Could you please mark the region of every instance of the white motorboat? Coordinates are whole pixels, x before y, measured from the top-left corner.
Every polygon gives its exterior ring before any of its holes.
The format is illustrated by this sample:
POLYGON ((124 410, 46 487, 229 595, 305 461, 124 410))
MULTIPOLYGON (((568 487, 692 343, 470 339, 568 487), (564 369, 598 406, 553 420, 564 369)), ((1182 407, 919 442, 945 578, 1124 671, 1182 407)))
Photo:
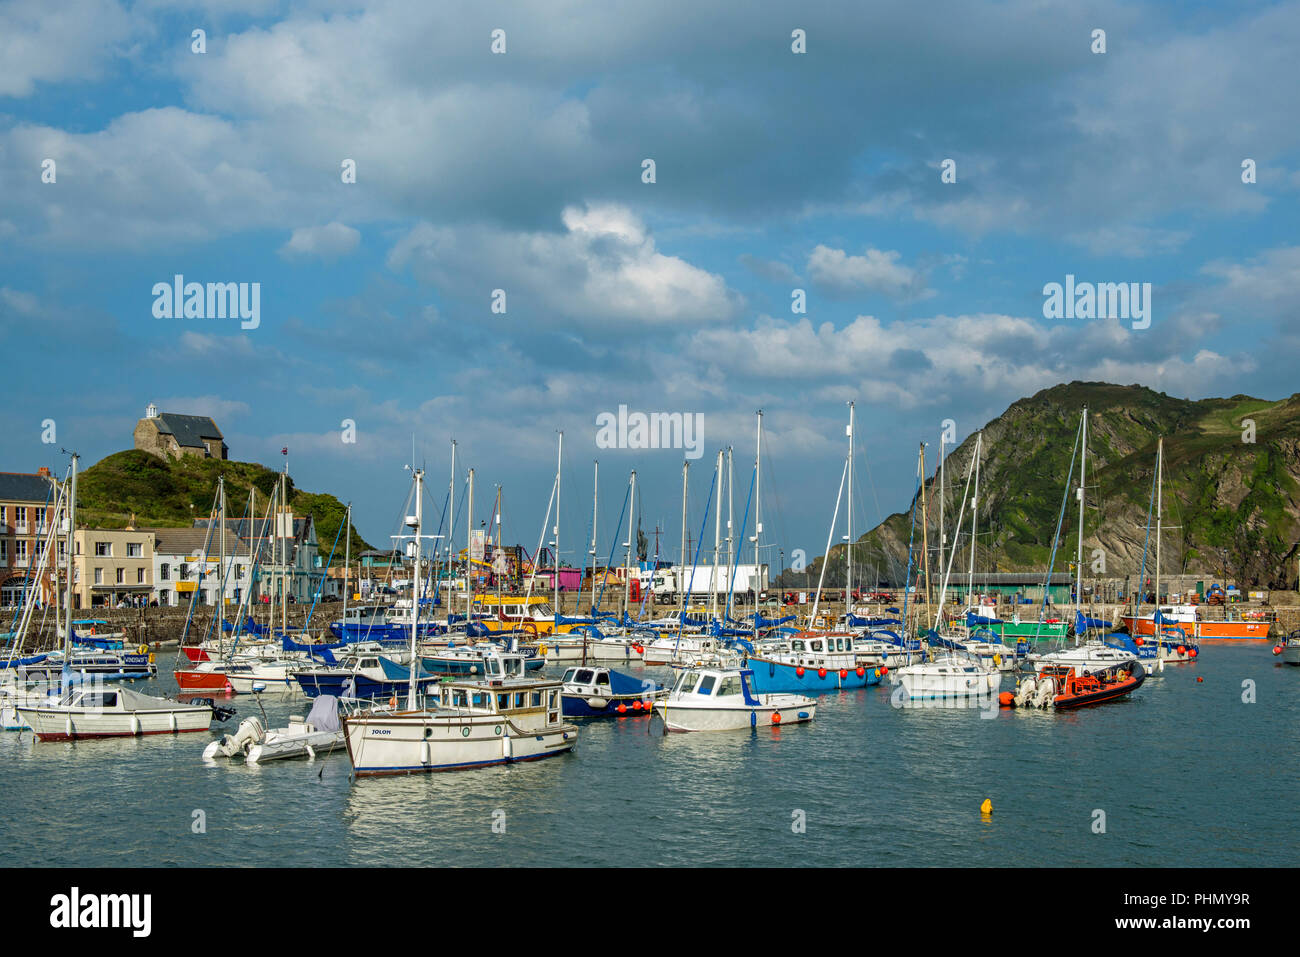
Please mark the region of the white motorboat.
MULTIPOLYGON (((1099 641, 1090 641, 1076 646, 1039 654, 1031 654, 1026 658, 1036 672, 1041 673, 1044 667, 1066 666, 1075 668, 1078 673, 1084 674, 1107 669, 1139 660, 1138 656, 1127 650, 1111 646, 1099 641)), ((1142 660, 1143 667, 1153 673, 1164 668, 1163 658, 1142 660)))
POLYGON ((310 713, 305 717, 291 717, 285 728, 266 729, 262 719, 250 717, 243 721, 236 732, 210 743, 201 755, 205 761, 214 762, 218 757, 243 758, 247 764, 254 765, 272 760, 303 757, 310 758, 344 747, 344 737, 338 713, 338 699, 328 694, 315 698, 310 713))
POLYGON ((952 655, 943 655, 934 660, 907 665, 890 673, 895 684, 901 684, 911 699, 970 698, 983 699, 997 695, 1002 681, 1002 671, 984 666, 971 659, 952 655))
POLYGON ((142 694, 126 688, 72 687, 56 702, 17 706, 18 714, 33 730, 41 741, 186 733, 207 730, 215 716, 220 720, 234 712, 215 708, 209 703, 185 703, 142 694))
POLYGON ((815 716, 816 704, 815 699, 795 694, 754 694, 750 684, 753 674, 752 669, 692 668, 681 673, 667 698, 656 702, 655 711, 663 721, 668 730, 681 732, 738 730, 810 721, 815 716))
POLYGON ((452 681, 432 689, 424 698, 424 707, 397 711, 372 710, 343 717, 343 725, 349 757, 357 777, 459 770, 548 758, 569 752, 577 742, 578 728, 562 719, 561 681, 524 678, 524 658, 519 654, 493 654, 485 658, 485 679, 452 681))

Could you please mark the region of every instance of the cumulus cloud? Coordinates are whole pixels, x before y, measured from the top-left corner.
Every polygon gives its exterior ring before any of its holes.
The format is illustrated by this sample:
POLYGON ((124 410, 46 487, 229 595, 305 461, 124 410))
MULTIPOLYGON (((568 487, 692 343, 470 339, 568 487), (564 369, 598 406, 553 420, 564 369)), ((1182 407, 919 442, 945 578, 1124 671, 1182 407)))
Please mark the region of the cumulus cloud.
POLYGON ((843 251, 818 244, 809 256, 807 268, 813 281, 835 295, 846 296, 863 291, 880 293, 896 300, 918 300, 932 297, 936 292, 926 288, 926 277, 916 270, 900 263, 901 253, 868 248, 862 256, 850 255, 843 251))
POLYGON ((743 302, 722 277, 658 250, 643 221, 625 207, 607 203, 567 207, 562 214, 563 232, 515 232, 484 226, 450 229, 425 223, 414 228, 397 242, 387 258, 391 269, 409 269, 419 279, 489 311, 491 290, 505 290, 508 313, 538 318, 561 317, 590 325, 611 322, 627 324, 715 322, 736 316, 743 302))
POLYGON ((281 256, 287 259, 317 258, 327 262, 335 260, 356 250, 360 241, 360 232, 337 221, 322 226, 306 227, 295 229, 290 239, 279 251, 281 256))

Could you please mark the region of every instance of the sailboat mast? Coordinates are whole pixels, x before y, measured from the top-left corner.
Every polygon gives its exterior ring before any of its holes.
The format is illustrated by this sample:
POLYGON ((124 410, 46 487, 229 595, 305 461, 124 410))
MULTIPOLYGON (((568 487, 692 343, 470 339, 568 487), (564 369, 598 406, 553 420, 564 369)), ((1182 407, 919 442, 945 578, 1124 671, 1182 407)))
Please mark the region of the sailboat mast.
POLYGON ((757 427, 755 469, 755 506, 756 526, 754 540, 754 575, 751 579, 754 583, 754 636, 757 641, 758 627, 758 610, 760 559, 760 540, 762 531, 761 496, 761 462, 762 422, 763 414, 761 409, 757 411, 757 427))
POLYGON ((598 460, 594 460, 593 492, 593 510, 591 542, 589 552, 591 559, 591 599, 589 607, 594 610, 595 606, 595 576, 597 549, 598 489, 599 485, 598 478, 598 460))
MULTIPOLYGON (((1075 602, 1076 616, 1081 612, 1082 600, 1083 550, 1085 507, 1086 460, 1087 448, 1087 406, 1083 410, 1081 429, 1081 448, 1079 482, 1077 494, 1079 506, 1078 537, 1076 561, 1076 575, 1075 602)), ((1076 628, 1076 644, 1079 638, 1076 628)))
POLYGON ((633 525, 635 513, 636 471, 632 470, 630 477, 629 523, 628 539, 625 560, 624 615, 625 621, 630 610, 631 578, 631 554, 634 540, 633 525))
POLYGON ((715 519, 715 541, 710 579, 711 601, 711 615, 716 621, 718 609, 718 593, 720 585, 723 580, 718 577, 719 551, 721 536, 721 510, 723 455, 723 450, 719 449, 715 469, 716 496, 715 519))
POLYGON ((415 488, 415 504, 413 554, 413 566, 411 580, 412 596, 409 675, 407 703, 408 710, 415 710, 416 704, 417 674, 420 664, 417 652, 417 641, 420 598, 423 508, 423 469, 414 468, 415 488))
POLYGON ((941 560, 947 549, 947 538, 945 522, 946 476, 946 437, 941 431, 939 459, 939 495, 938 510, 939 518, 938 525, 939 541, 941 560))
POLYGON ((553 590, 554 600, 553 612, 557 617, 562 613, 559 600, 560 590, 560 511, 563 444, 563 431, 559 431, 556 482, 556 516, 553 528, 554 566, 553 590))
MULTIPOLYGON (((1156 612, 1158 614, 1160 595, 1161 547, 1162 513, 1163 473, 1163 436, 1158 441, 1157 474, 1156 542, 1156 564, 1154 600, 1156 612)), ((1158 626, 1154 630, 1157 638, 1161 635, 1158 626)))
POLYGON ((473 516, 474 482, 474 468, 469 468, 468 473, 467 519, 467 546, 465 568, 466 606, 466 614, 467 634, 472 623, 472 607, 473 591, 471 570, 472 558, 473 516))
POLYGON ((687 568, 687 506, 689 461, 684 461, 682 473, 681 541, 682 553, 680 580, 682 584, 678 628, 679 638, 682 632, 688 601, 687 597, 693 586, 693 580, 687 577, 688 573, 687 568))
POLYGON ((342 609, 343 613, 342 622, 347 623, 347 606, 350 589, 350 550, 351 516, 352 506, 350 502, 347 506, 345 515, 346 527, 344 574, 344 591, 342 609))
POLYGON ((734 465, 733 448, 729 446, 727 450, 727 466, 728 508, 727 531, 727 546, 728 584, 729 601, 728 610, 730 610, 731 570, 735 564, 735 557, 733 531, 734 511, 734 465))
POLYGON ((973 574, 976 557, 977 529, 977 506, 979 491, 979 472, 982 447, 982 432, 977 435, 975 451, 974 474, 974 487, 971 502, 972 514, 970 563, 968 569, 968 583, 967 602, 969 605, 973 597, 973 574))
MULTIPOLYGON (((928 506, 925 484, 922 480, 921 490, 923 546, 922 551, 926 614, 924 619, 929 620, 931 608, 928 551, 928 506)), ((924 455, 925 443, 922 442, 920 452, 921 474, 925 472, 924 455)))
POLYGON ((847 429, 849 444, 847 475, 848 494, 846 515, 847 525, 845 611, 846 617, 852 609, 853 599, 853 501, 854 423, 855 403, 849 400, 849 423, 847 429))
MULTIPOLYGON (((71 656, 73 629, 73 581, 72 568, 74 548, 74 539, 76 523, 77 476, 78 455, 74 452, 71 456, 71 465, 70 490, 67 507, 68 517, 67 547, 68 557, 68 571, 65 597, 64 662, 71 662, 71 656)), ((61 684, 60 691, 67 690, 61 684)))

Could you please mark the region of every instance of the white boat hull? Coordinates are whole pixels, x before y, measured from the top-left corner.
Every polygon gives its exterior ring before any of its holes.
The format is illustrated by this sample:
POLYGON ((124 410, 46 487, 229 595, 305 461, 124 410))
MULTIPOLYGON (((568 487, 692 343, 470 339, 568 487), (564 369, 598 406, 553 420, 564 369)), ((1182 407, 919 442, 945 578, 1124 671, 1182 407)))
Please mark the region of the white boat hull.
POLYGON ((506 717, 502 715, 415 711, 380 714, 373 713, 351 716, 343 720, 347 749, 357 777, 449 771, 548 758, 570 751, 576 743, 578 730, 575 725, 522 721, 518 716, 506 717))
POLYGON ((759 696, 760 705, 732 707, 713 707, 690 704, 671 704, 667 701, 656 702, 655 710, 670 731, 685 732, 732 731, 811 721, 815 716, 816 702, 812 699, 797 695, 776 695, 759 696), (779 719, 774 720, 774 715, 779 715, 779 719))
POLYGON ((342 730, 334 732, 323 731, 298 734, 287 734, 274 730, 267 733, 265 740, 251 747, 246 758, 246 764, 253 765, 275 760, 305 757, 311 758, 345 747, 345 740, 342 730))
POLYGON ((37 706, 17 708, 19 715, 32 729, 40 740, 71 740, 89 738, 120 737, 207 731, 211 724, 213 714, 209 708, 151 711, 120 712, 87 710, 88 709, 37 706))
POLYGON ((1003 675, 1001 671, 981 671, 970 674, 945 674, 926 669, 925 666, 908 666, 893 673, 910 698, 919 699, 956 698, 968 697, 983 698, 998 695, 1003 675))

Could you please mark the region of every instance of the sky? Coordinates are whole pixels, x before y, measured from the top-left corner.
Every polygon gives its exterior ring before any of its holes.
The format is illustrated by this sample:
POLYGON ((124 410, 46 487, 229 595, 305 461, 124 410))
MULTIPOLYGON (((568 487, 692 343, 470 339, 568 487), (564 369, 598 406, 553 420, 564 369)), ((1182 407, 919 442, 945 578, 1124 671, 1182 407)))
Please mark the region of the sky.
POLYGON ((543 529, 562 429, 561 558, 583 561, 590 535, 594 460, 600 460, 599 554, 606 556, 633 468, 644 529, 664 528, 664 553, 679 550, 683 449, 598 448, 598 416, 620 409, 699 416, 702 455, 690 463, 691 537, 703 526, 716 449, 734 447, 736 525, 752 478, 756 411, 763 410, 762 539, 772 565, 823 553, 847 450, 847 401, 856 402, 855 533, 905 506, 915 485, 915 452, 951 419, 961 440, 1022 396, 1074 379, 1134 383, 1187 398, 1243 393, 1276 400, 1297 390, 1300 132, 1294 113, 1300 3, 894 2, 366 2, 0 1, 0 332, 8 383, 0 471, 63 470, 69 448, 89 464, 126 447, 145 406, 215 417, 235 459, 289 466, 297 486, 352 501, 359 531, 381 548, 398 529, 413 459, 428 470, 432 515, 440 518, 456 439, 458 499, 473 465, 478 520, 502 487, 504 539, 533 548, 543 529), (1044 286, 1077 282, 1150 284, 1149 325, 1130 318, 1046 318, 1044 286), (184 281, 260 284, 258 321, 159 315, 155 285, 184 281))

